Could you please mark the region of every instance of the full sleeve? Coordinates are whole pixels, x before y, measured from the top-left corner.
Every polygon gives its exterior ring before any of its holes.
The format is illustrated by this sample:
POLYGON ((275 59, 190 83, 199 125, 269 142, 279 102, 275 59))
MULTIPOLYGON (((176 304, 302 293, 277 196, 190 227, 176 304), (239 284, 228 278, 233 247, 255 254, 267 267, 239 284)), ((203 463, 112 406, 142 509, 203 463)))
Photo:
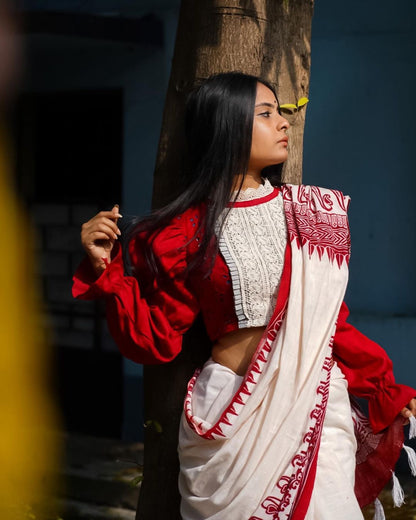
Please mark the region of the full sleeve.
POLYGON ((376 433, 391 425, 399 413, 416 395, 416 390, 408 386, 395 383, 393 372, 392 362, 383 348, 360 332, 346 321, 349 314, 347 306, 343 303, 340 312, 334 340, 333 351, 334 358, 347 379, 349 392, 353 395, 367 399, 369 406, 369 420, 374 432, 376 433))
POLYGON ((138 234, 129 244, 134 276, 125 276, 121 248, 119 243, 115 244, 111 261, 101 275, 97 278, 88 258, 83 259, 73 278, 73 297, 87 300, 102 298, 106 303, 106 316, 110 332, 123 355, 136 363, 151 364, 168 362, 178 355, 182 346, 182 336, 191 325, 199 311, 199 305, 194 295, 188 288, 186 272, 186 248, 187 238, 181 217, 177 217, 173 223, 159 233, 152 245, 161 272, 157 279, 148 271, 142 252, 143 242, 138 234))

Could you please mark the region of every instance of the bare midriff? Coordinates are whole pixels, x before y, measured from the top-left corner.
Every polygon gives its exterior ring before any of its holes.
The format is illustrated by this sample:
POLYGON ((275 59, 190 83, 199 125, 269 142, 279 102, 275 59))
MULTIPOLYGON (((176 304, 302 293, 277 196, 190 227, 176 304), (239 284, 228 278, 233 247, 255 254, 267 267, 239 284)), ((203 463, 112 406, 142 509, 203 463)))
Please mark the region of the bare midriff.
POLYGON ((265 330, 264 326, 260 327, 254 327, 236 330, 227 334, 222 337, 213 345, 212 352, 212 359, 216 362, 229 368, 237 374, 243 376, 245 375, 254 353, 265 330))

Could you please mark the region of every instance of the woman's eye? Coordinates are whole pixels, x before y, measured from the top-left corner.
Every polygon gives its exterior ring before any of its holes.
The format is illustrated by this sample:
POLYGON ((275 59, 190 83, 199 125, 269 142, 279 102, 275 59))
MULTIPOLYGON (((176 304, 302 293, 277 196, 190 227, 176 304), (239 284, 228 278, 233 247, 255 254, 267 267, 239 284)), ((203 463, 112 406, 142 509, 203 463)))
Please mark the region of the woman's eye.
POLYGON ((261 113, 258 115, 265 117, 270 117, 271 113, 270 111, 266 111, 266 112, 261 113))

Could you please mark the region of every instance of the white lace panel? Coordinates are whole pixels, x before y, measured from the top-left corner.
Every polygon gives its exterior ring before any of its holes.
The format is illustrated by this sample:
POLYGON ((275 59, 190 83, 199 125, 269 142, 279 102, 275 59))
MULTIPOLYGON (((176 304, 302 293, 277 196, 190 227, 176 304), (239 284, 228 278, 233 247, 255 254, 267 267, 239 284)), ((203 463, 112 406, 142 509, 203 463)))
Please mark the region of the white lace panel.
MULTIPOLYGON (((263 326, 267 324, 272 315, 276 301, 283 269, 285 249, 287 242, 287 231, 282 196, 279 192, 278 196, 269 201, 246 207, 233 207, 227 215, 219 242, 219 247, 229 269, 232 281, 236 314, 240 328, 263 326)), ((256 198, 250 193, 250 200, 256 198)))
POLYGON ((264 183, 255 188, 248 188, 240 192, 237 197, 238 190, 232 192, 231 201, 244 201, 257 199, 268 195, 274 191, 274 188, 266 177, 263 181, 264 183))

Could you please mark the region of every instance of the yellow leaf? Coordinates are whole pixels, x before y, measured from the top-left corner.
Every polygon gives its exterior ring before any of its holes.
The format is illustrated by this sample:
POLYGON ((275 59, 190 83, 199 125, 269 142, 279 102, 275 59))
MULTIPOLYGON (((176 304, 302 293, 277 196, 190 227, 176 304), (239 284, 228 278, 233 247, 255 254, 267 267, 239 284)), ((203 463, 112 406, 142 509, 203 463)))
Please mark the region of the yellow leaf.
POLYGON ((296 109, 298 108, 297 105, 288 103, 286 104, 284 104, 280 105, 280 108, 289 109, 296 109))
POLYGON ((297 107, 301 108, 299 107, 306 105, 309 101, 309 99, 305 97, 303 97, 299 99, 297 103, 297 107))

